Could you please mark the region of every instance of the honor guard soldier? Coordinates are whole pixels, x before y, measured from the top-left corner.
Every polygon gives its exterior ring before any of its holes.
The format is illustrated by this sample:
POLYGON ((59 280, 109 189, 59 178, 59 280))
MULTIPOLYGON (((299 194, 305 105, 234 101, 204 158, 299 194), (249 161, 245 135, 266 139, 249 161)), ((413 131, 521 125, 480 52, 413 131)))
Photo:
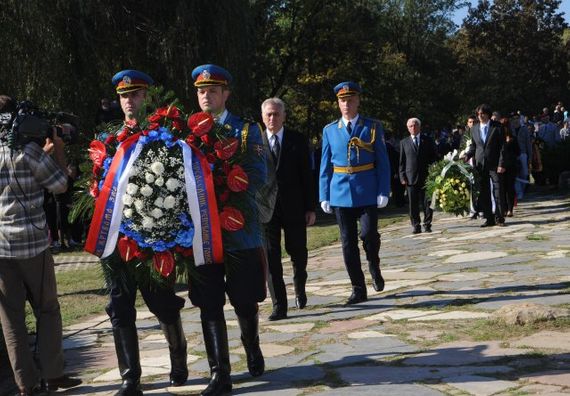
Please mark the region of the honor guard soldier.
MULTIPOLYGON (((169 346, 171 365, 170 382, 171 386, 182 386, 186 381, 188 376, 187 361, 187 344, 181 322, 180 311, 184 305, 184 299, 175 294, 173 287, 158 287, 137 282, 134 275, 122 260, 117 250, 111 256, 101 259, 102 263, 108 270, 108 287, 110 294, 110 301, 106 308, 111 321, 116 352, 122 381, 122 385, 116 395, 128 396, 133 395, 142 395, 140 383, 141 370, 137 330, 135 323, 136 317, 135 302, 138 287, 144 300, 149 309, 158 319, 169 346)), ((120 104, 125 116, 125 122, 134 120, 146 97, 147 88, 154 83, 152 78, 143 72, 132 70, 124 70, 116 74, 111 80, 119 97, 120 104)))
POLYGON ((227 331, 224 313, 225 293, 227 293, 236 314, 241 332, 241 337, 246 353, 248 370, 252 376, 260 376, 264 371, 264 359, 259 344, 258 317, 258 303, 266 299, 266 262, 258 208, 255 197, 260 188, 266 183, 267 173, 266 161, 260 126, 255 123, 249 123, 227 111, 226 102, 230 95, 229 86, 232 80, 230 73, 222 67, 210 64, 195 67, 192 74, 197 91, 198 102, 202 111, 212 114, 216 122, 222 126, 227 137, 237 138, 239 145, 238 149, 247 152, 245 161, 240 164, 247 174, 249 182, 244 211, 245 227, 240 230, 231 232, 223 231, 224 265, 203 265, 196 268, 198 276, 190 278, 190 298, 193 304, 200 308, 203 333, 211 376, 208 386, 201 394, 210 396, 226 394, 232 390, 227 331))
POLYGON ((359 253, 357 225, 360 220, 360 239, 362 240, 375 290, 381 292, 384 288, 384 280, 381 274, 379 254, 380 244, 380 236, 377 229, 378 218, 377 209, 387 206, 390 189, 390 166, 384 139, 384 131, 380 121, 359 115, 358 110, 360 103, 361 88, 356 82, 347 81, 337 85, 334 89, 342 117, 323 128, 322 143, 322 155, 320 171, 320 197, 321 207, 325 213, 335 213, 340 230, 344 262, 352 285, 352 293, 346 304, 356 304, 367 300, 367 291, 359 253))

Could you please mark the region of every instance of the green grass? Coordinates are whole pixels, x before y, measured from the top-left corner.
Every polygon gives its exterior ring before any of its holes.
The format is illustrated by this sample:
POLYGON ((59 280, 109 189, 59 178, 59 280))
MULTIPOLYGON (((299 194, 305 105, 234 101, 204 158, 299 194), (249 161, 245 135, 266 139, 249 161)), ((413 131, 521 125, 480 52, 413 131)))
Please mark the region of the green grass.
POLYGON ((531 234, 527 236, 527 240, 534 241, 543 241, 548 239, 546 236, 537 234, 531 234))

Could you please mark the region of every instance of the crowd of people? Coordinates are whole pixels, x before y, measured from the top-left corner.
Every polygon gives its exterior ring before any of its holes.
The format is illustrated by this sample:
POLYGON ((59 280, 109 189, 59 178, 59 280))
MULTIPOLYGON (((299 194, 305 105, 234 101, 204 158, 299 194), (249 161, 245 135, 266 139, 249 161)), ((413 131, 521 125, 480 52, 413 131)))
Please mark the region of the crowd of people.
MULTIPOLYGON (((224 305, 227 294, 237 316, 249 372, 254 377, 264 374, 265 364, 260 344, 258 303, 264 300, 268 288, 272 301, 271 322, 287 318, 288 304, 281 260, 281 232, 292 262, 296 309, 304 309, 308 303, 305 287, 307 279, 307 227, 315 223, 316 192, 313 173, 318 173, 318 201, 324 214, 334 214, 339 227, 344 264, 353 290, 345 304, 358 304, 369 299, 359 252, 359 239, 364 249, 373 288, 379 293, 385 286, 380 264, 380 235, 378 231, 378 208, 384 208, 391 197, 395 205, 404 206, 407 195, 412 234, 422 233, 421 205, 423 209, 423 233, 432 231, 433 210, 424 188, 430 165, 456 149, 463 160, 471 162, 481 175, 480 192, 473 204, 473 219, 483 213, 484 227, 505 225, 505 217, 512 216, 517 199, 523 198, 531 170, 536 183, 553 183, 552 175, 540 165, 541 145, 550 147, 568 138, 568 115, 560 103, 550 118, 548 108, 533 122, 517 112, 504 117, 483 103, 465 125, 452 131, 432 131, 413 115, 405 124, 410 135, 398 141, 393 134, 385 134, 382 121, 359 114, 362 86, 350 80, 334 86, 340 117, 323 128, 319 165, 312 163, 307 138, 286 126, 286 105, 280 98, 269 98, 260 105, 264 127, 231 114, 226 107, 231 91, 231 74, 222 67, 209 64, 196 67, 192 73, 199 106, 245 154, 244 166, 248 196, 243 221, 248 227, 221 231, 225 255, 217 263, 197 266, 189 281, 189 299, 199 310, 211 378, 202 395, 222 395, 231 393, 232 383, 224 305)), ((108 190, 96 196, 94 217, 87 236, 82 222, 67 222, 79 167, 66 162, 61 139, 55 134, 44 142, 30 141, 12 145, 7 128, 0 137, 2 152, 0 167, 3 193, 0 197, 0 318, 20 396, 40 395, 79 384, 78 380, 63 375, 63 354, 61 348, 61 321, 50 250, 81 245, 86 237, 89 252, 97 252, 106 271, 109 303, 106 309, 111 321, 118 365, 122 379, 117 395, 142 395, 135 301, 138 290, 159 321, 169 348, 171 365, 170 384, 178 387, 188 380, 187 346, 180 315, 185 300, 174 293, 173 283, 158 288, 137 278, 128 268, 130 243, 119 226, 127 189, 108 190), (24 306, 26 298, 33 304, 38 326, 39 359, 34 359, 27 345, 24 306), (110 223, 118 232, 106 229, 102 218, 110 215, 110 223), (23 202, 33 198, 31 209, 23 202)), ((104 141, 121 149, 124 142, 139 138, 136 117, 154 80, 147 74, 134 70, 122 70, 112 78, 121 112, 108 99, 102 99, 96 122, 105 124, 122 117, 124 125, 104 141)), ((13 101, 3 96, 2 112, 13 111, 13 101)), ((100 186, 104 191, 111 177, 107 176, 100 186)))

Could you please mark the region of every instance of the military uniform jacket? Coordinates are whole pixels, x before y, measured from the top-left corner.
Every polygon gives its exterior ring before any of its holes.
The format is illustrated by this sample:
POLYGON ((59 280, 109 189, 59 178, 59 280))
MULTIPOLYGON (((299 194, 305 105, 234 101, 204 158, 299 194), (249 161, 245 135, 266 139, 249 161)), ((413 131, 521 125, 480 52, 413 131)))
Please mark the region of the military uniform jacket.
POLYGON ((384 131, 380 121, 360 116, 350 135, 341 119, 328 125, 323 129, 322 144, 322 153, 319 184, 320 188, 320 201, 329 201, 332 207, 354 207, 377 206, 377 195, 389 196, 390 190, 390 166, 384 139, 384 131))
POLYGON ((247 152, 247 158, 241 165, 248 176, 249 184, 247 192, 248 194, 243 213, 245 220, 245 227, 238 231, 230 232, 223 231, 223 239, 224 249, 231 251, 249 249, 263 246, 262 230, 259 220, 259 209, 256 203, 256 195, 261 187, 266 184, 267 176, 267 170, 265 152, 261 135, 262 131, 257 123, 248 123, 242 119, 230 113, 228 113, 222 125, 227 132, 227 136, 236 137, 239 142, 239 146, 238 150, 242 150, 244 145, 247 152))

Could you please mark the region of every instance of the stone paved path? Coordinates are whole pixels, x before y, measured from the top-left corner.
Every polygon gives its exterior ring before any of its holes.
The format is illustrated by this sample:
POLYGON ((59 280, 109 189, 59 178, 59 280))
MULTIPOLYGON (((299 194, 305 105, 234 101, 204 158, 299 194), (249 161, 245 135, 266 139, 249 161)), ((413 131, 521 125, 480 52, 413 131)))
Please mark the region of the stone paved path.
MULTIPOLYGON (((369 302, 348 307, 342 305, 350 293, 339 244, 310 253, 307 309, 289 308, 289 319, 276 322, 266 321, 270 308, 269 298, 261 307, 261 339, 267 370, 261 378, 251 378, 247 373, 235 315, 228 304, 227 314, 234 394, 287 396, 292 395, 521 395, 534 394, 553 395, 570 394, 570 327, 536 332, 512 339, 487 337, 485 342, 463 336, 456 330, 489 325, 489 316, 503 305, 526 302, 570 308, 570 197, 531 196, 520 204, 505 228, 479 229, 479 221, 436 215, 432 234, 411 235, 409 225, 402 223, 382 230, 381 259, 387 287, 383 293, 376 293, 369 287, 369 302)), ((200 328, 199 311, 188 304, 181 313, 188 342, 190 378, 186 386, 179 388, 165 388, 169 370, 168 350, 155 318, 147 311, 139 311, 137 323, 139 329, 145 394, 164 395, 171 393, 185 395, 199 394, 207 382, 208 370, 200 328)), ((68 369, 77 373, 84 379, 85 385, 65 394, 113 395, 119 381, 109 322, 105 314, 66 329, 65 347, 68 369)), ((291 266, 285 262, 286 281, 291 284, 291 266)), ((292 294, 288 302, 294 306, 292 294)))

